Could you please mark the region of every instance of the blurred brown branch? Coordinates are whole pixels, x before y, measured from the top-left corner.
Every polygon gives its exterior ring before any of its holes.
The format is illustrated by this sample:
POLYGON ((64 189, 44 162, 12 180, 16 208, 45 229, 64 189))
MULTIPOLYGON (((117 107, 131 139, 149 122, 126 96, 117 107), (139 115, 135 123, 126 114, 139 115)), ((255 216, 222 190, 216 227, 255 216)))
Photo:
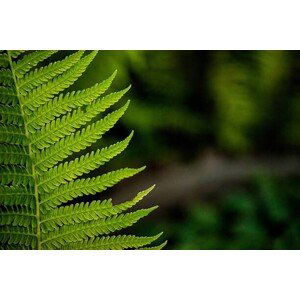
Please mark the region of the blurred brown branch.
POLYGON ((231 159, 209 152, 197 160, 189 164, 180 164, 174 165, 157 170, 148 170, 133 181, 129 182, 118 189, 112 196, 115 202, 125 201, 142 188, 145 188, 156 183, 156 187, 147 198, 148 205, 157 204, 162 207, 171 206, 177 204, 186 204, 186 202, 192 200, 195 193, 198 198, 203 195, 237 183, 241 183, 249 179, 254 175, 261 172, 276 176, 284 176, 300 174, 300 156, 295 156, 277 157, 273 156, 267 157, 244 157, 236 159, 231 159))

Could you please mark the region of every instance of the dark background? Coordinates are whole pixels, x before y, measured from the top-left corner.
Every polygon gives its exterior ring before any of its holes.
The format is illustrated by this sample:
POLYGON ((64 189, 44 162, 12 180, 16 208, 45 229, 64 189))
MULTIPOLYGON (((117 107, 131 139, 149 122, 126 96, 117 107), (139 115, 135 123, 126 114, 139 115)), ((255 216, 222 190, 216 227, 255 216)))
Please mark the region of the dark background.
POLYGON ((300 144, 300 57, 298 51, 100 51, 84 76, 75 84, 76 88, 86 88, 107 78, 114 70, 118 69, 118 75, 109 91, 115 91, 132 84, 132 88, 119 105, 131 98, 131 105, 120 123, 93 148, 103 146, 126 137, 133 128, 135 135, 126 151, 102 168, 101 172, 121 167, 139 167, 147 164, 147 168, 143 173, 122 182, 100 197, 112 197, 116 203, 131 198, 139 191, 156 183, 155 189, 141 204, 144 208, 157 203, 161 207, 132 228, 129 233, 148 235, 164 231, 164 237, 169 240, 166 249, 300 249, 300 188, 299 184, 300 166, 299 148, 300 144))

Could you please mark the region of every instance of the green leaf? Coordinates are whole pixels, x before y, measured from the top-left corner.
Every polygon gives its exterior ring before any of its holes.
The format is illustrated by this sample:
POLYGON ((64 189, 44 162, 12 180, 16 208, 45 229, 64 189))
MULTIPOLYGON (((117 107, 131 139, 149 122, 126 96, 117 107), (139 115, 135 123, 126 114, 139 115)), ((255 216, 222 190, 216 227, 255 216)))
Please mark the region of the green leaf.
MULTIPOLYGON (((42 51, 35 51, 29 54, 24 56, 21 60, 18 61, 13 63, 14 71, 15 74, 17 78, 20 78, 35 66, 39 63, 43 61, 52 55, 56 52, 58 52, 55 50, 46 50, 42 51)), ((14 52, 10 55, 14 55, 15 53, 14 52)))
POLYGON ((9 164, 14 165, 18 164, 23 165, 29 165, 31 161, 30 162, 29 152, 27 148, 23 146, 17 145, 2 145, 0 148, 0 164, 9 165, 9 164))
POLYGON ((86 149, 98 140, 115 125, 125 112, 130 102, 100 118, 99 115, 118 102, 130 87, 107 95, 103 95, 110 86, 117 72, 114 72, 107 80, 81 91, 65 91, 81 76, 98 52, 93 50, 84 56, 84 51, 77 51, 59 61, 52 58, 50 64, 47 59, 58 51, 54 50, 36 51, 12 50, 0 52, 0 249, 114 249, 135 249, 148 245, 159 237, 139 237, 131 235, 107 235, 123 228, 129 227, 156 208, 143 209, 123 214, 135 205, 153 189, 153 187, 139 193, 132 199, 116 205, 110 200, 96 200, 86 202, 76 198, 86 195, 95 195, 140 172, 145 168, 124 168, 90 178, 79 178, 83 175, 100 167, 124 151, 132 137, 132 132, 126 139, 106 147, 69 159, 71 155, 86 149))
POLYGON ((0 143, 7 143, 19 145, 26 145, 28 144, 28 140, 23 128, 18 126, 12 125, 0 125, 0 143))
POLYGON ((77 242, 68 244, 61 249, 68 250, 72 249, 85 250, 114 250, 131 249, 135 249, 151 243, 159 238, 163 234, 161 233, 155 236, 145 237, 140 237, 132 235, 107 236, 97 238, 93 238, 86 241, 77 242))
POLYGON ((34 191, 27 187, 23 186, 6 186, 2 185, 4 186, 0 186, 0 205, 7 207, 18 206, 23 206, 31 208, 35 208, 35 196, 34 191))
POLYGON ((20 97, 26 109, 27 114, 31 114, 39 107, 48 101, 55 95, 72 85, 82 74, 86 69, 97 53, 97 51, 94 51, 83 58, 82 58, 72 67, 63 74, 55 78, 51 81, 47 83, 42 85, 25 95, 20 97))
POLYGON ((138 169, 130 168, 126 168, 110 172, 103 175, 91 178, 85 179, 79 179, 71 182, 67 184, 62 185, 49 193, 43 194, 41 196, 41 210, 48 210, 56 207, 61 204, 83 195, 95 194, 101 192, 105 190, 109 187, 113 186, 122 180, 133 176, 145 169, 144 167, 138 169))
POLYGON ((34 114, 29 116, 27 124, 29 128, 29 131, 33 132, 46 124, 51 122, 54 117, 59 117, 60 115, 70 111, 75 108, 77 108, 90 103, 102 94, 108 89, 112 82, 116 74, 115 71, 108 79, 98 84, 98 83, 92 87, 88 89, 80 91, 68 93, 66 95, 60 94, 60 95, 39 108, 34 114))
POLYGON ((5 225, 18 226, 29 228, 35 228, 36 226, 36 217, 34 211, 34 210, 26 208, 17 208, 13 207, 11 208, 4 208, 0 213, 0 224, 1 226, 5 225))
POLYGON ((0 69, 0 84, 7 86, 12 86, 14 82, 14 80, 12 74, 10 70, 2 69, 0 69))
POLYGON ((88 153, 72 161, 61 164, 55 167, 44 173, 40 178, 39 187, 45 191, 48 192, 57 187, 61 184, 73 180, 78 177, 88 172, 97 168, 110 160, 114 157, 121 153, 127 146, 132 137, 132 133, 131 135, 124 140, 108 147, 102 149, 95 152, 88 153))
POLYGON ((6 105, 8 106, 0 105, 0 122, 6 125, 19 125, 24 127, 25 123, 19 106, 12 106, 6 105))
MULTIPOLYGON (((69 135, 73 133, 78 129, 90 121, 98 114, 104 110, 102 104, 95 103, 95 105, 90 105, 86 110, 82 109, 78 109, 66 115, 61 118, 56 119, 41 129, 38 133, 30 135, 31 144, 37 149, 42 150, 54 144, 62 138, 69 135)), ((120 109, 120 114, 124 114, 127 109, 129 105, 130 101, 126 101, 128 102, 120 109)))
POLYGON ((10 64, 8 55, 5 53, 1 53, 0 56, 0 67, 6 68, 9 67, 10 64))
POLYGON ((132 207, 136 204, 152 190, 155 187, 153 186, 148 189, 138 193, 134 199, 125 202, 118 205, 113 205, 111 200, 98 201, 94 201, 85 203, 83 202, 72 205, 60 207, 52 210, 43 215, 42 226, 43 232, 55 230, 58 226, 67 225, 84 222, 95 220, 106 217, 109 217, 120 213, 132 207))
POLYGON ((164 248, 166 246, 167 242, 166 240, 165 242, 164 242, 161 244, 157 246, 149 247, 140 248, 137 250, 160 250, 164 248))
POLYGON ((9 166, 4 166, 0 167, 0 183, 5 185, 9 184, 16 185, 27 185, 34 184, 34 181, 32 173, 26 168, 24 167, 11 165, 9 166))
POLYGON ((55 62, 48 65, 35 70, 27 74, 19 80, 19 84, 18 89, 21 95, 25 95, 36 87, 44 83, 50 82, 53 78, 63 73, 79 61, 80 57, 83 55, 84 51, 77 51, 77 52, 65 58, 64 60, 55 62))
POLYGON ((99 121, 88 126, 80 131, 76 131, 75 133, 60 140, 56 143, 50 147, 36 153, 36 167, 39 169, 44 171, 52 167, 73 153, 78 152, 86 148, 101 138, 101 136, 111 129, 122 116, 125 112, 126 107, 122 107, 122 108, 113 112, 105 117, 99 121))
POLYGON ((33 248, 36 246, 37 238, 33 230, 34 229, 17 226, 3 226, 1 227, 0 228, 0 243, 6 243, 9 245, 15 245, 30 246, 33 248))
POLYGON ((43 215, 42 223, 42 227, 41 227, 44 232, 51 231, 58 228, 58 226, 74 224, 94 220, 101 218, 110 216, 118 212, 114 207, 110 199, 108 200, 98 201, 86 202, 88 203, 83 202, 72 205, 60 207, 52 210, 43 215))
POLYGON ((16 58, 22 54, 26 52, 26 50, 9 50, 10 54, 12 58, 16 58))
POLYGON ((72 225, 67 225, 63 226, 58 230, 48 233, 47 238, 42 241, 45 247, 55 247, 59 248, 69 243, 81 241, 87 238, 92 238, 100 234, 107 234, 131 226, 139 220, 144 217, 158 207, 153 207, 146 209, 142 209, 135 212, 113 216, 105 219, 72 225))
POLYGON ((115 206, 115 207, 118 211, 119 212, 124 211, 129 209, 135 205, 139 202, 154 189, 155 185, 154 185, 149 188, 138 193, 132 200, 124 202, 120 204, 115 206))
POLYGON ((18 98, 16 92, 13 88, 8 87, 0 86, 0 103, 4 105, 10 105, 17 106, 19 105, 18 100, 18 98))

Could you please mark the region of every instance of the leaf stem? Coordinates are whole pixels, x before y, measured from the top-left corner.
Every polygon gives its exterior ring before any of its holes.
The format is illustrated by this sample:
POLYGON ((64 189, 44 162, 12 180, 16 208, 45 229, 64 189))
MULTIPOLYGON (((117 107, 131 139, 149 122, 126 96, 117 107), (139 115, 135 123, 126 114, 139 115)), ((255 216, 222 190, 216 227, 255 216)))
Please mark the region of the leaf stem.
MULTIPOLYGON (((28 152, 31 159, 31 169, 32 175, 34 179, 34 193, 36 204, 36 212, 35 214, 37 227, 36 227, 37 249, 38 250, 42 249, 41 244, 41 239, 40 210, 39 195, 37 181, 37 174, 35 168, 33 156, 33 153, 31 147, 30 141, 29 141, 28 148, 28 152)), ((24 126, 25 134, 28 139, 29 140, 29 133, 27 128, 26 119, 23 108, 19 92, 18 84, 14 70, 12 59, 10 52, 11 51, 7 51, 10 66, 15 86, 18 100, 19 101, 20 109, 22 116, 24 120, 24 126)))

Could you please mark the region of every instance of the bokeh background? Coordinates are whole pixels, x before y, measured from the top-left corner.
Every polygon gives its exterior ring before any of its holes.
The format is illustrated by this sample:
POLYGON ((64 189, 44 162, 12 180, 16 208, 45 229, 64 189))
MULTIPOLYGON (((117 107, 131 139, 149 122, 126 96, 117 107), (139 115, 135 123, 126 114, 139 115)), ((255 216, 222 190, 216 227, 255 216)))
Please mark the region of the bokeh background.
POLYGON ((108 170, 121 167, 136 167, 147 165, 146 171, 121 183, 101 197, 112 197, 116 203, 129 199, 139 191, 155 183, 156 189, 140 204, 145 208, 156 203, 161 207, 129 231, 133 234, 150 235, 163 231, 168 243, 166 249, 300 249, 300 154, 300 56, 298 51, 100 51, 84 76, 75 84, 75 88, 85 88, 105 79, 117 69, 119 73, 109 91, 121 90, 131 84, 132 88, 123 101, 131 99, 131 105, 121 122, 94 147, 102 146, 125 137, 133 128, 136 134, 125 152, 104 167, 108 170))

